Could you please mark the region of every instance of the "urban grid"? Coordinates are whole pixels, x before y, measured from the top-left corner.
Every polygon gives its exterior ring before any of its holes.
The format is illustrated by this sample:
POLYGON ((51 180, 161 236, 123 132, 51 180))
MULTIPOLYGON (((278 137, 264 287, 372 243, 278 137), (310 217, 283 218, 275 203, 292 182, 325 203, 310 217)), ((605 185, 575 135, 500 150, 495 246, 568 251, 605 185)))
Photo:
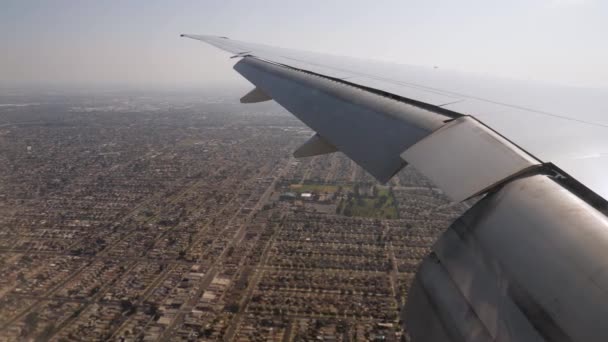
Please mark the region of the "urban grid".
POLYGON ((234 90, 216 93, 109 91, 87 92, 23 95, 19 91, 5 92, 0 101, 0 341, 396 341, 407 340, 400 316, 419 262, 427 255, 439 234, 466 209, 464 204, 451 204, 443 194, 411 167, 407 167, 386 184, 380 184, 341 152, 296 160, 291 153, 314 132, 274 104, 239 105, 234 90))

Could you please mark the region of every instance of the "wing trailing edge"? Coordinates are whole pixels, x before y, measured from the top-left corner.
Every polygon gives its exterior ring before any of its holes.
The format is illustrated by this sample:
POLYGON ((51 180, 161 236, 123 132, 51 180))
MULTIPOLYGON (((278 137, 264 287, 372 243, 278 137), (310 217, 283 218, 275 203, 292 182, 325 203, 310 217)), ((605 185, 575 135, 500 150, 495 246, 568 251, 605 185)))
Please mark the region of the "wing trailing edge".
POLYGON ((540 165, 539 161, 471 117, 461 116, 455 119, 445 115, 359 88, 343 82, 264 61, 251 57, 245 57, 234 66, 237 71, 257 87, 252 93, 261 94, 262 98, 272 98, 318 133, 295 152, 294 156, 312 156, 337 151, 342 151, 380 181, 385 182, 409 163, 427 176, 453 200, 459 202, 488 191, 502 182, 540 165), (474 148, 477 153, 470 153, 474 148))
POLYGON ((235 70, 310 127, 331 145, 351 158, 381 182, 386 182, 406 164, 399 154, 444 124, 450 118, 406 103, 372 93, 353 86, 324 77, 307 73, 250 57, 245 57, 234 66, 235 70))

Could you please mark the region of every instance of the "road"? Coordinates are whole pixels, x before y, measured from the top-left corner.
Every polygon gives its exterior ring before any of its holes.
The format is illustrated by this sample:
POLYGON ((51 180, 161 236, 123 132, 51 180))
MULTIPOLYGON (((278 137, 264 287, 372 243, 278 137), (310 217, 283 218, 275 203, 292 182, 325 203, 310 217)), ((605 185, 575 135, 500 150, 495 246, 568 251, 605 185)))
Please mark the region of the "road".
MULTIPOLYGON (((225 257, 228 250, 233 247, 236 248, 238 243, 241 241, 246 232, 248 225, 255 213, 261 209, 268 201, 275 188, 277 182, 284 174, 288 168, 287 166, 293 160, 289 160, 282 165, 280 164, 276 167, 282 170, 279 172, 271 172, 271 174, 276 174, 271 183, 260 197, 243 223, 232 237, 229 244, 226 245, 220 254, 213 263, 187 302, 182 305, 177 315, 158 340, 170 340, 172 334, 176 328, 180 326, 186 314, 190 313, 199 301, 205 291, 219 272, 221 263, 225 257)), ((244 209, 248 201, 244 201, 243 205, 240 207, 228 221, 219 236, 222 236, 225 232, 231 228, 231 224, 238 215, 240 211, 244 209)), ((254 192, 251 196, 255 196, 254 192)))

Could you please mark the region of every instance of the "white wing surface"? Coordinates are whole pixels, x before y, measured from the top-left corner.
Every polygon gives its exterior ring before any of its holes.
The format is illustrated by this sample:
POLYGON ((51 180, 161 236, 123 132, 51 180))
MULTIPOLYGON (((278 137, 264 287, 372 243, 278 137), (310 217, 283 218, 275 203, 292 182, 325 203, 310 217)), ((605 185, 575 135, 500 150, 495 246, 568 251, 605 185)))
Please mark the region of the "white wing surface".
POLYGON ((501 79, 496 79, 438 69, 366 61, 345 57, 330 56, 237 41, 221 37, 194 35, 183 35, 188 37, 204 41, 236 55, 248 55, 277 64, 341 80, 348 83, 385 92, 409 100, 415 101, 463 115, 470 115, 519 146, 525 151, 544 163, 552 163, 602 197, 608 198, 608 183, 601 173, 608 165, 608 91, 593 89, 572 88, 501 79))

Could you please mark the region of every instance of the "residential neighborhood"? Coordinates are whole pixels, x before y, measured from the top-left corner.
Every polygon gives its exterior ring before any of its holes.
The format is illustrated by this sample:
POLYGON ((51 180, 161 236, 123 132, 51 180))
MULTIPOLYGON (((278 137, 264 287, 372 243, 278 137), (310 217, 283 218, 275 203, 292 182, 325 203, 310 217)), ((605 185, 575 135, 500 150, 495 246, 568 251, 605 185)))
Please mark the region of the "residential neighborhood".
POLYGON ((36 100, 36 105, 1 107, 0 140, 0 341, 68 341, 91 340, 136 341, 319 341, 400 341, 406 339, 400 316, 417 266, 439 235, 466 208, 464 204, 454 205, 411 167, 407 167, 387 184, 381 184, 340 153, 295 160, 291 153, 313 133, 307 127, 271 104, 244 108, 221 97, 199 100, 192 96, 158 95, 153 99, 136 95, 115 94, 95 97, 83 96, 69 102, 36 100))

